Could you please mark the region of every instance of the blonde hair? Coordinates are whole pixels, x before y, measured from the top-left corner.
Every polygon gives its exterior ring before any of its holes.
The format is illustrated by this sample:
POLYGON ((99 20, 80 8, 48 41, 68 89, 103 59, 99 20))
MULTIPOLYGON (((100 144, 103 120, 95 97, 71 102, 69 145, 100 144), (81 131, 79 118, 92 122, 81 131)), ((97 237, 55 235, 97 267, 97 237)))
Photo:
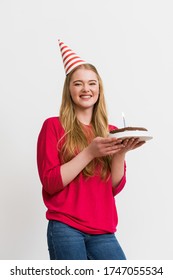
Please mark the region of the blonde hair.
MULTIPOLYGON (((88 138, 81 123, 77 119, 73 105, 73 102, 71 98, 69 87, 72 75, 76 70, 81 68, 84 69, 91 70, 96 73, 98 79, 99 85, 99 96, 97 101, 94 106, 91 123, 93 129, 92 134, 89 140, 91 142, 93 138, 98 136, 102 137, 106 137, 108 132, 108 121, 105 101, 104 96, 103 84, 98 72, 94 66, 90 64, 84 64, 77 67, 71 72, 67 75, 64 84, 62 99, 60 110, 60 120, 63 127, 65 131, 65 141, 61 149, 61 156, 64 163, 72 159, 77 153, 81 151, 88 146, 88 138)), ((109 156, 104 157, 96 158, 87 165, 82 171, 85 176, 91 176, 94 174, 94 170, 97 164, 101 169, 101 178, 104 179, 108 178, 108 175, 110 175, 110 163, 111 157, 109 156)))

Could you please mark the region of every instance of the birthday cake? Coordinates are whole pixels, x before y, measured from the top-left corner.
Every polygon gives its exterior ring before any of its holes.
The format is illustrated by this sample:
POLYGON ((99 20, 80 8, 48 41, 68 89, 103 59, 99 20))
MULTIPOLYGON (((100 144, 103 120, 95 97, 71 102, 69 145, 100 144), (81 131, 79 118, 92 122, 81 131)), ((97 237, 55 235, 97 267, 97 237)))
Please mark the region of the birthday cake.
POLYGON ((121 139, 130 138, 139 138, 141 142, 142 141, 146 141, 152 139, 152 137, 149 133, 147 129, 143 127, 123 127, 125 128, 115 129, 110 131, 109 134, 110 137, 123 138, 121 139))

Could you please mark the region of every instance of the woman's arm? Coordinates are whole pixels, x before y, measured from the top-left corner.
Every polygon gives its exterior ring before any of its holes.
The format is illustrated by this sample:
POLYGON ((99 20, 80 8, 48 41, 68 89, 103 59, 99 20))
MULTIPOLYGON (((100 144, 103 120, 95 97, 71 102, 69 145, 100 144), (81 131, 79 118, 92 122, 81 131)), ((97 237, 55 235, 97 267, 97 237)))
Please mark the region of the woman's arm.
POLYGON ((133 150, 139 147, 145 143, 146 142, 139 142, 139 139, 137 138, 130 138, 132 139, 127 139, 123 141, 123 146, 121 150, 113 155, 111 167, 112 181, 113 187, 117 187, 119 184, 125 173, 125 156, 128 151, 133 150))
POLYGON ((113 156, 111 166, 112 182, 113 187, 117 187, 119 184, 125 173, 125 153, 118 153, 113 156))
POLYGON ((93 139, 93 141, 86 148, 71 160, 60 167, 63 184, 65 186, 69 184, 86 166, 91 161, 95 158, 113 154, 118 152, 123 146, 124 145, 119 144, 119 140, 118 140, 114 138, 107 138, 97 137, 93 139))
POLYGON ((44 189, 46 192, 52 195, 55 193, 60 191, 72 181, 85 167, 88 163, 96 157, 100 157, 117 152, 119 147, 114 144, 118 141, 112 138, 107 138, 97 137, 82 151, 71 160, 65 164, 61 164, 60 160, 58 155, 57 146, 58 137, 57 132, 60 128, 56 118, 51 118, 45 121, 39 134, 37 146, 37 162, 39 175, 44 189))
POLYGON ((82 151, 71 160, 68 162, 62 165, 61 164, 60 170, 62 178, 62 180, 64 187, 70 183, 82 170, 86 167, 93 158, 93 156, 89 153, 87 148, 86 148, 82 151))

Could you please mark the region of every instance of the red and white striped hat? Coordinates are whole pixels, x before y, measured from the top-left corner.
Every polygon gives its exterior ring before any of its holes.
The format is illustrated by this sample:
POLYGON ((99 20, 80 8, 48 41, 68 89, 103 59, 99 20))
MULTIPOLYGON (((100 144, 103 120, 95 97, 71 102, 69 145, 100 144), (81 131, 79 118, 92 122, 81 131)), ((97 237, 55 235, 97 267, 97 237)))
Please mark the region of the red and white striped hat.
POLYGON ((59 44, 59 45, 61 52, 64 65, 64 67, 66 75, 71 72, 74 68, 82 64, 86 64, 87 62, 79 57, 79 56, 66 45, 59 39, 58 38, 59 44))

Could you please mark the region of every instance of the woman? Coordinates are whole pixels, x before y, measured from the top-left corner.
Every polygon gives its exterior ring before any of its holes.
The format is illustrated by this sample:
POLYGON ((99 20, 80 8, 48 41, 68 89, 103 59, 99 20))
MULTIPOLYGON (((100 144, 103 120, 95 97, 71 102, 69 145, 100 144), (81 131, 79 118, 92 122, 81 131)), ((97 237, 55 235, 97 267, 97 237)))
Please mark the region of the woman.
POLYGON ((47 234, 50 259, 67 260, 85 260, 89 259, 100 260, 106 260, 127 259, 115 236, 118 219, 114 197, 122 190, 126 182, 125 173, 125 153, 142 145, 145 142, 139 142, 137 138, 123 141, 113 138, 108 138, 108 131, 116 127, 108 125, 106 109, 101 78, 93 65, 81 62, 68 72, 65 80, 61 107, 59 117, 53 117, 46 120, 43 125, 38 138, 37 157, 39 175, 43 186, 43 197, 47 210, 46 216, 49 221, 47 234))

